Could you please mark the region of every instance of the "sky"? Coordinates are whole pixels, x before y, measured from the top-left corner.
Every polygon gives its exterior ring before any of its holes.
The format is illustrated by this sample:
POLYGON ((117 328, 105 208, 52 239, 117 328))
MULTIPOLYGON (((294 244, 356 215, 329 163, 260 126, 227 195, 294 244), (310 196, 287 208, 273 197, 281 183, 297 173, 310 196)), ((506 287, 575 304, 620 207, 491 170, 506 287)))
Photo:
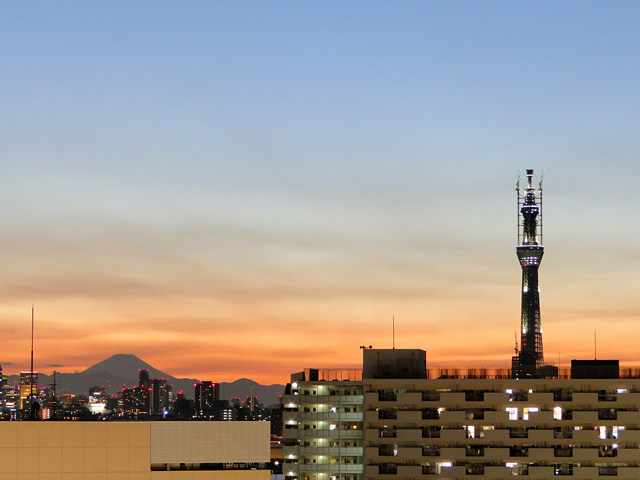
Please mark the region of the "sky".
POLYGON ((520 319, 521 270, 516 257, 516 183, 520 170, 534 168, 536 185, 544 169, 543 196, 544 259, 540 268, 541 312, 545 360, 566 367, 572 358, 618 358, 623 365, 639 365, 640 261, 640 134, 640 3, 576 1, 235 2, 196 1, 0 2, 0 362, 6 375, 29 369, 31 308, 35 304, 35 370, 78 372, 116 353, 132 353, 170 375, 222 382, 247 377, 264 384, 287 382, 290 374, 308 367, 359 367, 362 345, 385 348, 395 348, 425 348, 428 366, 509 366, 520 319))

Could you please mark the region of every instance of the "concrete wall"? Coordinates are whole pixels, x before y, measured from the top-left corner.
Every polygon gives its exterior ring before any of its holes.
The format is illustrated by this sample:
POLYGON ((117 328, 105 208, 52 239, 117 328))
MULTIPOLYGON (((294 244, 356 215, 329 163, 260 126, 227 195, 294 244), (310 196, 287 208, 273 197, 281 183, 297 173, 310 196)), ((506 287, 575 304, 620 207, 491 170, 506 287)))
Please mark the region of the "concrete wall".
POLYGON ((189 463, 194 460, 169 455, 165 449, 179 441, 183 452, 193 448, 197 462, 238 462, 237 458, 245 458, 244 462, 267 462, 269 458, 269 422, 45 422, 0 422, 0 480, 205 480, 268 480, 270 472, 266 470, 191 471, 151 471, 152 457, 159 459, 161 464, 175 458, 178 463, 189 463), (164 435, 174 438, 174 443, 160 441, 157 445, 152 440, 152 435, 164 435), (228 452, 230 460, 221 460, 228 452), (168 425, 156 429, 155 424, 168 425), (252 461, 249 456, 255 453, 256 457, 252 461), (234 425, 238 425, 238 431, 234 432, 234 425))
POLYGON ((270 422, 205 422, 193 421, 191 422, 151 422, 151 463, 265 463, 270 461, 270 422))

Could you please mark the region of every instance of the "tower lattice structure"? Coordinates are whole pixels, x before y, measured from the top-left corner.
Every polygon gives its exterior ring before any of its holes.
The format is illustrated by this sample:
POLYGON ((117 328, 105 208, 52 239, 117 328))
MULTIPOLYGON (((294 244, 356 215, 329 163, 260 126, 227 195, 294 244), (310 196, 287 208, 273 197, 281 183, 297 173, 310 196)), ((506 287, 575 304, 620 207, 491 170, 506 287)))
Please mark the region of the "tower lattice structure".
POLYGON ((544 251, 542 243, 542 180, 537 190, 532 186, 533 170, 529 168, 526 172, 527 178, 527 187, 521 191, 519 181, 516 189, 518 202, 518 243, 516 250, 522 270, 521 334, 520 350, 514 363, 514 377, 536 377, 539 370, 544 364, 540 310, 539 285, 539 268, 544 251))

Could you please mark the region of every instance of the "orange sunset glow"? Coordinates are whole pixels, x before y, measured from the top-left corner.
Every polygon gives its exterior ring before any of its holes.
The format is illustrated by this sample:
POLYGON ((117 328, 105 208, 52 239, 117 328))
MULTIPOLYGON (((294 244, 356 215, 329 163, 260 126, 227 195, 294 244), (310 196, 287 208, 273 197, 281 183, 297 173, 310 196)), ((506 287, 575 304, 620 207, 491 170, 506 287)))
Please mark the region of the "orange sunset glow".
POLYGON ((4 4, 2 97, 0 220, 0 362, 6 375, 30 369, 31 305, 35 306, 34 369, 44 373, 81 371, 117 353, 131 353, 169 375, 224 382, 246 377, 263 384, 286 383, 290 374, 308 367, 360 367, 362 346, 426 349, 428 366, 509 367, 520 322, 521 269, 516 256, 517 209, 515 187, 520 169, 544 172, 544 259, 540 268, 540 300, 545 360, 566 367, 573 358, 620 359, 622 365, 640 365, 636 340, 640 335, 639 224, 636 206, 640 200, 640 144, 637 133, 640 92, 636 26, 631 15, 612 15, 607 8, 559 9, 553 15, 519 4, 491 10, 471 3, 460 9, 449 3, 324 5, 198 2, 155 5, 150 16, 147 3, 32 5, 4 4))

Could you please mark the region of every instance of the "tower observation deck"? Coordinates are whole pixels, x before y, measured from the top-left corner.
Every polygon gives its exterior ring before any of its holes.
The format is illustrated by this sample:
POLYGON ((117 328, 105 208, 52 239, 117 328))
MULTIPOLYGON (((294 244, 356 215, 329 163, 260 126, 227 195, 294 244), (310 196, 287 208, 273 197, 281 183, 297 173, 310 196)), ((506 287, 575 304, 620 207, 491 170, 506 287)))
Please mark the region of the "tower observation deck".
POLYGON ((520 351, 513 357, 512 366, 512 375, 516 378, 528 378, 541 376, 541 369, 544 365, 539 295, 538 272, 544 250, 542 243, 542 179, 537 190, 532 186, 533 170, 529 168, 526 172, 527 178, 527 187, 521 191, 519 181, 516 188, 518 207, 518 243, 516 250, 522 270, 521 334, 520 351))

